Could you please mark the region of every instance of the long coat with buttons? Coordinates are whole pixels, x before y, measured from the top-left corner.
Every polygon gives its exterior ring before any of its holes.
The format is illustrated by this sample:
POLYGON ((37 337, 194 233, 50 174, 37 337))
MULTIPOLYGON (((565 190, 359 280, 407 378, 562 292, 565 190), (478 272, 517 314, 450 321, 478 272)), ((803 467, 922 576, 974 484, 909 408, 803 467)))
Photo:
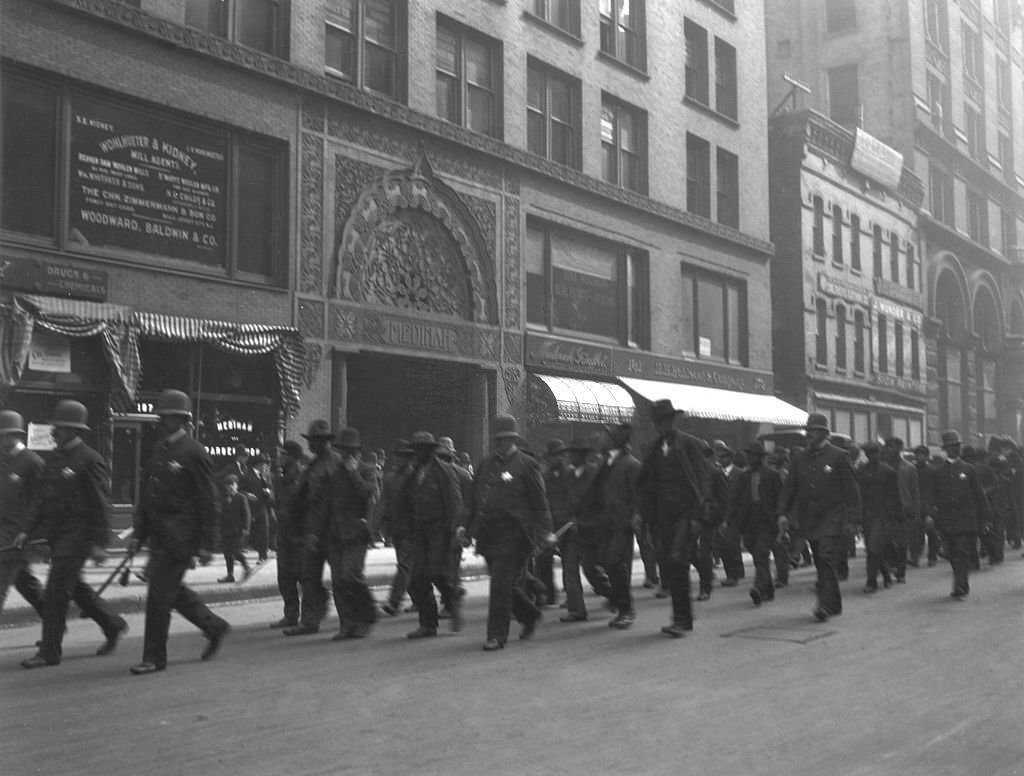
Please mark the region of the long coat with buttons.
POLYGON ((59 447, 48 456, 42 476, 42 495, 37 518, 29 532, 46 539, 54 557, 85 557, 92 547, 106 548, 110 537, 110 497, 108 468, 102 456, 83 442, 79 441, 69 446, 59 447))
POLYGON ((10 547, 19 533, 28 533, 34 521, 42 487, 42 473, 45 467, 44 461, 38 454, 26 448, 22 449, 10 456, 0 454, 0 548, 10 547))
POLYGON ((931 497, 929 501, 937 530, 947 533, 976 533, 981 525, 990 521, 988 503, 978 473, 974 466, 960 459, 937 462, 931 468, 931 497))
POLYGON ((512 519, 518 522, 526 538, 535 546, 539 546, 541 538, 552 529, 552 520, 540 464, 519 450, 504 458, 495 453, 481 463, 474 481, 469 531, 476 539, 478 552, 486 558, 495 547, 488 543, 488 527, 491 522, 512 519))
POLYGON ((801 531, 811 540, 842 536, 845 526, 860 519, 860 495, 853 468, 847 452, 826 442, 821 448, 807 448, 793 461, 779 500, 779 514, 794 518, 801 531))

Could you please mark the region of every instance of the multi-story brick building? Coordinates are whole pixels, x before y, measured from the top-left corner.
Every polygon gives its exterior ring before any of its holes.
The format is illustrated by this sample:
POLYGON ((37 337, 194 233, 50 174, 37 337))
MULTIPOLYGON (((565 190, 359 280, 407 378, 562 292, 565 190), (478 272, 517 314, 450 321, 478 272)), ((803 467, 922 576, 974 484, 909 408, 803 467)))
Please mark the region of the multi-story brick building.
POLYGON ((919 223, 927 317, 925 322, 928 386, 927 438, 935 444, 942 429, 956 428, 972 443, 994 432, 1020 435, 1024 392, 1024 160, 1024 6, 1017 0, 829 0, 822 2, 778 0, 766 20, 769 106, 778 105, 792 87, 782 78, 785 72, 811 87, 805 104, 849 128, 860 126, 902 154, 905 163, 925 184, 925 197, 919 223))
POLYGON ((509 408, 523 419, 534 445, 550 434, 577 435, 632 414, 644 401, 668 395, 694 415, 703 433, 740 440, 764 422, 800 420, 802 413, 773 397, 769 299, 768 184, 762 11, 725 0, 135 0, 5 0, 3 6, 4 210, 0 248, 11 266, 0 300, 7 308, 5 336, 26 332, 16 316, 30 314, 40 335, 24 372, 4 368, 7 402, 27 407, 38 422, 56 392, 86 393, 110 434, 116 463, 123 417, 143 435, 147 392, 173 383, 187 388, 201 406, 201 437, 241 439, 263 449, 319 416, 360 427, 366 448, 382 447, 420 427, 449 435, 476 457, 486 448, 488 416, 509 408), (74 337, 54 297, 82 297, 70 308, 80 326, 105 324, 105 339, 74 337), (177 319, 264 325, 253 337, 268 355, 237 357, 259 348, 223 329, 177 319), (141 385, 123 363, 122 335, 140 342, 141 385), (49 272, 84 277, 75 287, 36 282, 49 272), (115 368, 77 352, 102 353, 106 341, 115 368), (295 380, 301 381, 301 409, 293 413, 295 380))

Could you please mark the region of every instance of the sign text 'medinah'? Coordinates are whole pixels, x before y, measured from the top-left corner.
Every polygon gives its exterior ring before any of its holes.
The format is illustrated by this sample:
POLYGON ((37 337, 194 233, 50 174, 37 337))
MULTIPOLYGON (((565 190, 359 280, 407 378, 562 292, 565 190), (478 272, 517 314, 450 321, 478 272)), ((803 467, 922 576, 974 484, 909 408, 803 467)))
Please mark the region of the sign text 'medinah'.
POLYGON ((422 348, 449 353, 458 353, 458 334, 453 328, 428 323, 386 319, 383 328, 383 338, 386 343, 394 345, 422 348))

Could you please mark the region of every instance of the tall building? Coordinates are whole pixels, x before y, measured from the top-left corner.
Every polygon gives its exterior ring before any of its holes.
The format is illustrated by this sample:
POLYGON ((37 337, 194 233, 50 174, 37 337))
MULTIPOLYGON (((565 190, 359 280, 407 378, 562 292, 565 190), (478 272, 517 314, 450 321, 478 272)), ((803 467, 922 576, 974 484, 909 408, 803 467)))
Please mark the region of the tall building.
POLYGON ((224 454, 236 441, 266 452, 318 416, 358 427, 369 450, 423 427, 448 436, 476 458, 488 447, 488 418, 497 411, 514 411, 535 448, 548 436, 596 435, 607 422, 646 416, 646 401, 667 397, 691 412, 702 433, 742 441, 768 422, 802 421, 802 412, 775 399, 771 366, 770 261, 763 13, 760 7, 717 0, 3 0, 0 39, 3 72, 2 353, 3 403, 24 409, 40 430, 57 395, 87 398, 113 461, 121 501, 132 500, 134 467, 151 435, 153 390, 184 387, 198 404, 198 436, 224 454))
POLYGON ((792 88, 784 73, 810 87, 798 102, 849 129, 861 128, 901 154, 906 165, 924 183, 925 195, 919 221, 923 287, 927 314, 924 327, 928 384, 927 421, 928 439, 933 445, 944 428, 958 429, 971 444, 994 432, 1020 435, 1024 400, 1024 46, 1024 6, 1017 0, 825 0, 773 0, 766 22, 769 107, 784 103, 792 88))

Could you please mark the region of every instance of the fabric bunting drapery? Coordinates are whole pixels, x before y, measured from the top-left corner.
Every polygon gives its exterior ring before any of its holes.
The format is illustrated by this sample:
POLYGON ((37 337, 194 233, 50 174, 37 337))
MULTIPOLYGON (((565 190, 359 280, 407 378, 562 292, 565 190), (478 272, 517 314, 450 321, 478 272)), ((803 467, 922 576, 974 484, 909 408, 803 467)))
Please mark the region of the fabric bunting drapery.
POLYGON ((9 388, 18 382, 27 363, 32 333, 35 326, 69 337, 100 336, 115 382, 112 399, 115 409, 128 410, 134 406, 141 370, 138 342, 140 336, 156 339, 202 343, 241 355, 273 354, 280 387, 282 410, 288 418, 298 412, 305 351, 301 336, 291 327, 238 323, 137 312, 124 306, 28 295, 15 298, 13 305, 0 308, 0 388, 9 388))

